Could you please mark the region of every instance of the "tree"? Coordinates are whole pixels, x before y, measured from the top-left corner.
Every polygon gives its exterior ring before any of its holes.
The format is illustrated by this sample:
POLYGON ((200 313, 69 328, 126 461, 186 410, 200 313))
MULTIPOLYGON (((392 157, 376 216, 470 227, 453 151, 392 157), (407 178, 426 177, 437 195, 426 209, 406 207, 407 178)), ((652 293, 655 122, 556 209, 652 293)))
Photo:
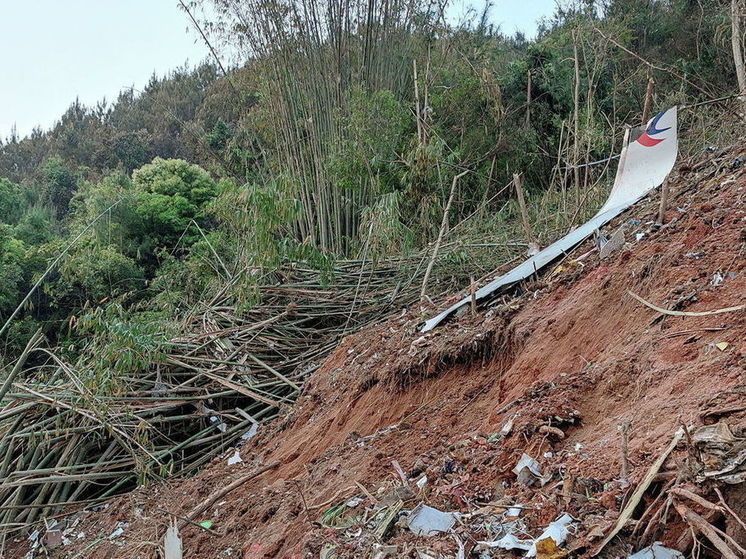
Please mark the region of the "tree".
POLYGON ((206 203, 213 199, 219 191, 218 185, 203 168, 179 159, 167 159, 155 158, 152 162, 133 172, 133 182, 139 190, 136 211, 143 220, 146 233, 150 238, 150 252, 159 247, 174 248, 182 236, 188 245, 197 238, 198 232, 190 229, 190 224, 193 220, 199 223, 204 217, 203 209, 206 203))
POLYGON ((22 210, 23 197, 20 186, 4 178, 0 178, 0 222, 7 224, 15 224, 21 216, 22 210))
POLYGON ((61 157, 56 156, 49 159, 45 164, 42 170, 47 182, 43 188, 46 200, 53 205, 56 210, 58 217, 66 215, 69 209, 70 202, 77 188, 77 179, 75 175, 65 163, 61 157))

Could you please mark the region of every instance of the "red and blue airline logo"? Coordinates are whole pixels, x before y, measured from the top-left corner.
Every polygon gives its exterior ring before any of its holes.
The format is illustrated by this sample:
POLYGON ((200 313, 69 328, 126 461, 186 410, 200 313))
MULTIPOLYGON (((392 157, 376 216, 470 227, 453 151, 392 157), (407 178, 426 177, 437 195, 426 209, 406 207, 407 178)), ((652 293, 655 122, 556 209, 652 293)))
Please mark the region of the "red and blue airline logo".
POLYGON ((657 125, 659 121, 665 113, 667 111, 664 111, 655 116, 646 130, 637 140, 642 145, 646 147, 652 147, 664 141, 666 138, 655 138, 655 136, 669 130, 671 127, 659 129, 657 125))

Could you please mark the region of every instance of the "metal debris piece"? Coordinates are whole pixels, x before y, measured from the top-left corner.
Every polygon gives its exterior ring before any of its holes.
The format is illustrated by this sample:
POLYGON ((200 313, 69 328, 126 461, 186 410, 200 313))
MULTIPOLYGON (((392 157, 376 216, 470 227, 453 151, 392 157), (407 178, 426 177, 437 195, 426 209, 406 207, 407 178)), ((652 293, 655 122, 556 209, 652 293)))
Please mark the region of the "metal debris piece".
POLYGON ((477 549, 484 550, 484 549, 497 548, 508 550, 518 550, 529 551, 533 545, 533 540, 531 539, 521 540, 512 533, 508 533, 498 540, 492 541, 477 541, 477 549))
MULTIPOLYGON (((503 275, 495 279, 472 294, 478 301, 495 295, 514 284, 527 278, 582 242, 600 228, 634 204, 663 182, 675 164, 678 152, 677 125, 677 107, 673 107, 655 116, 649 123, 655 131, 659 125, 661 132, 667 132, 656 140, 663 140, 654 146, 640 143, 642 139, 648 138, 647 132, 623 147, 615 181, 609 197, 597 214, 588 221, 503 275)), ((470 295, 424 323, 420 331, 425 332, 433 329, 455 312, 471 303, 472 299, 470 295)))
POLYGON ((407 518, 407 526, 414 534, 419 535, 432 536, 443 532, 447 532, 452 528, 455 523, 455 519, 452 513, 445 513, 434 508, 420 503, 412 510, 407 518))
POLYGON ((241 436, 241 439, 245 441, 250 439, 257 434, 258 430, 258 423, 253 423, 250 429, 241 436))
POLYGON ((529 486, 542 478, 542 475, 539 463, 529 455, 523 453, 520 460, 512 470, 516 475, 519 481, 529 486))
POLYGON ((121 536, 122 535, 129 524, 125 522, 119 522, 116 529, 107 537, 110 539, 115 539, 121 536))

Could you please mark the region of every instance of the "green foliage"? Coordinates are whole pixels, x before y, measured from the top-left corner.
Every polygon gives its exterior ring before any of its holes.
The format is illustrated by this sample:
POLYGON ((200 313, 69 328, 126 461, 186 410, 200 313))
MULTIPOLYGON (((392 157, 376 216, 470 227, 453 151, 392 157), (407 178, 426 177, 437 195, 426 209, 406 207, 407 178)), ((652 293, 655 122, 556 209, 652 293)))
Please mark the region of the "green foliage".
POLYGON ((77 188, 77 179, 75 175, 65 163, 61 157, 56 156, 49 159, 45 164, 42 170, 46 181, 43 187, 43 191, 44 199, 56 209, 58 217, 66 214, 68 210, 70 202, 77 188))
POLYGON ((197 232, 188 230, 192 221, 201 221, 204 216, 203 211, 204 205, 218 194, 219 189, 217 183, 201 167, 176 159, 166 160, 157 157, 154 161, 133 172, 133 183, 139 188, 136 212, 142 219, 154 247, 174 248, 183 235, 188 245, 197 239, 197 232))
POLYGON ((53 211, 45 207, 37 206, 28 209, 18 221, 14 229, 14 236, 28 245, 34 246, 43 244, 52 240, 55 234, 53 224, 54 220, 53 211))
POLYGON ((19 300, 20 289, 23 284, 25 272, 24 263, 25 247, 24 243, 13 236, 13 228, 8 225, 0 224, 0 313, 4 316, 12 312, 19 300))
MULTIPOLYGON (((81 313, 102 313, 69 337, 102 336, 107 324, 118 328, 123 347, 136 343, 140 319, 134 308, 179 313, 223 293, 239 308, 262 301, 257 286, 289 261, 329 274, 334 258, 363 257, 377 259, 428 249, 439 230, 453 178, 463 170, 448 217, 445 243, 450 245, 435 269, 478 268, 504 250, 492 245, 490 258, 467 247, 466 237, 514 239, 522 236, 512 190, 506 187, 515 172, 523 173, 531 221, 543 242, 577 223, 603 196, 611 175, 598 166, 573 176, 574 160, 602 159, 616 150, 625 125, 638 125, 649 68, 602 37, 599 30, 658 66, 686 76, 652 70, 656 83, 655 108, 704 99, 694 82, 716 97, 734 91, 727 2, 608 0, 601 11, 593 0, 564 3, 541 28, 536 39, 506 36, 490 24, 486 8, 458 27, 445 25, 426 1, 395 5, 385 18, 373 4, 349 3, 346 22, 329 5, 306 0, 288 3, 259 2, 250 17, 262 25, 246 26, 242 19, 245 2, 222 0, 210 27, 232 46, 250 48, 250 62, 231 71, 229 82, 212 65, 178 69, 162 79, 154 76, 142 92, 123 91, 114 103, 87 107, 75 100, 53 128, 0 144, 0 313, 9 313, 66 245, 97 218, 27 304, 4 347, 17 349, 37 324, 58 341, 81 313), (303 18, 329 22, 328 34, 303 18), (290 19, 284 9, 303 7, 290 19), (415 84, 412 60, 417 62, 418 76, 415 84)), ((720 128, 711 126, 721 108, 717 105, 681 117, 683 124, 697 130, 696 141, 717 143, 720 128)), ((103 359, 97 370, 145 366, 131 355, 129 363, 103 359)))
POLYGON ((23 203, 23 198, 20 186, 4 178, 0 178, 0 223, 11 224, 16 224, 21 215, 23 203))
POLYGON ((84 344, 79 350, 80 354, 79 363, 82 373, 81 380, 87 388, 97 394, 110 395, 119 394, 127 388, 123 377, 135 376, 164 361, 168 347, 167 342, 173 331, 173 326, 160 315, 152 313, 135 314, 128 311, 120 304, 115 303, 102 307, 98 307, 80 316, 75 322, 75 331, 84 344))
POLYGON ((144 273, 132 259, 122 254, 113 246, 90 245, 73 252, 70 257, 64 260, 60 268, 61 279, 58 283, 55 295, 59 298, 69 298, 75 301, 74 306, 81 307, 90 302, 99 303, 141 290, 144 286, 144 273))

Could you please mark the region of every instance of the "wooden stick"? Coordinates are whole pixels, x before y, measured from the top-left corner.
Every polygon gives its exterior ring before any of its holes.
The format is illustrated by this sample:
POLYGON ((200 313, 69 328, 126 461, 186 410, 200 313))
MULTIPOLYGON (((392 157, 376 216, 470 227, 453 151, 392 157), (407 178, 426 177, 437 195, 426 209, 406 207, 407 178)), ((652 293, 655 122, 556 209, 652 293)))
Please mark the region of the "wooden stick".
POLYGON ((674 495, 683 497, 701 506, 706 509, 722 513, 723 511, 722 507, 713 503, 694 493, 682 487, 673 487, 669 492, 674 495))
POLYGON ((596 550, 591 554, 596 557, 603 549, 621 530, 632 516, 634 511, 656 475, 672 451, 684 436, 684 430, 678 429, 669 445, 653 464, 634 492, 626 506, 620 515, 614 528, 596 550))
POLYGON ((471 316, 475 316, 477 312, 476 287, 476 283, 473 274, 470 278, 470 300, 471 316))
POLYGON ((533 243, 534 241, 530 224, 528 218, 526 206, 522 186, 522 179, 520 174, 513 174, 513 180, 519 204, 523 228, 529 243, 533 243))
POLYGON ((469 173, 469 169, 454 176, 452 183, 448 200, 444 211, 440 229, 433 251, 431 259, 427 266, 421 289, 420 300, 424 301, 426 297, 427 284, 440 248, 442 241, 448 222, 448 217, 455 193, 457 183, 459 179, 469 173))
POLYGON ((654 80, 651 75, 648 80, 645 99, 644 103, 642 121, 642 126, 645 127, 650 117, 652 106, 652 100, 654 88, 654 80))
POLYGON ((661 194, 659 210, 658 219, 658 223, 663 224, 666 210, 668 206, 669 190, 669 181, 667 177, 663 182, 661 189, 661 194))
MULTIPOLYGON (((228 485, 214 492, 199 505, 192 510, 185 518, 187 522, 194 519, 198 515, 205 511, 220 499, 245 483, 257 477, 263 473, 279 466, 280 462, 276 461, 261 467, 257 470, 249 474, 242 476, 228 485)), ((182 521, 178 527, 182 527, 185 521, 182 521)))
POLYGON ((525 122, 526 128, 530 126, 531 111, 532 93, 532 77, 531 72, 529 69, 527 72, 527 98, 526 111, 525 122))
POLYGON ((638 295, 628 290, 627 293, 640 302, 653 310, 662 314, 673 316, 686 317, 684 316, 695 317, 706 316, 731 312, 746 310, 746 305, 742 305, 714 310, 709 311, 693 312, 666 310, 647 301, 638 295))
MULTIPOLYGON (((677 511, 688 524, 701 533, 709 540, 722 555, 723 559, 739 559, 739 557, 718 534, 714 527, 698 514, 687 507, 682 503, 674 500, 673 504, 677 511)), ((746 556, 746 550, 740 549, 743 554, 741 557, 746 556)))
POLYGON ((728 505, 725 500, 720 490, 716 486, 714 489, 720 500, 720 504, 723 508, 726 511, 733 516, 734 519, 739 523, 742 528, 746 531, 746 522, 739 517, 728 505))
POLYGON ((619 427, 622 436, 621 443, 621 465, 620 478, 622 482, 628 484, 629 470, 628 445, 630 422, 625 420, 619 427))

